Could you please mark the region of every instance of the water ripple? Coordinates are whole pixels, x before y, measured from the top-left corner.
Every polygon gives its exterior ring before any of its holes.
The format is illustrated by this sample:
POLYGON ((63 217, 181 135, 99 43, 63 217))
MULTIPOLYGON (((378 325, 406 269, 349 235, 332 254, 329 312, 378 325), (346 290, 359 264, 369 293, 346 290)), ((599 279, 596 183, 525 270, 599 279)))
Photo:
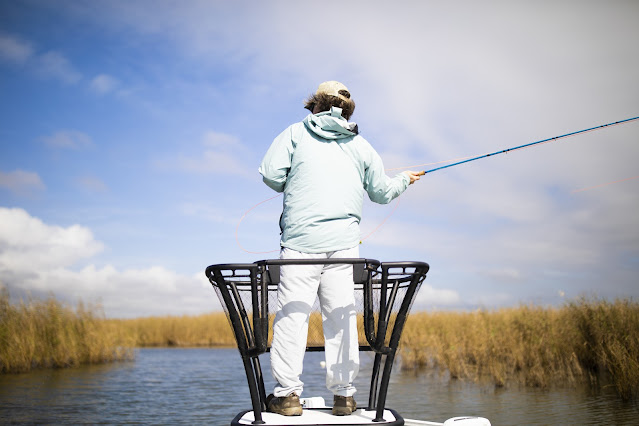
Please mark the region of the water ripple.
MULTIPOLYGON (((250 399, 240 357, 236 349, 141 349, 135 361, 71 369, 39 371, 24 374, 0 376, 0 423, 41 424, 190 424, 228 425, 237 412, 250 408, 250 399)), ((396 369, 391 382, 387 404, 407 418, 438 421, 461 415, 477 415, 490 419, 493 425, 582 425, 597 424, 634 425, 639 415, 637 402, 623 403, 609 387, 595 392, 580 388, 544 390, 517 387, 501 388, 455 380, 433 372, 417 374, 396 369)), ((304 396, 323 396, 329 403, 331 399, 324 386, 324 370, 319 366, 324 353, 307 353, 303 378, 306 383, 304 396)), ((366 405, 372 359, 371 353, 362 353, 362 366, 356 384, 358 388, 357 401, 361 406, 366 405)), ((270 374, 268 355, 260 357, 268 393, 274 384, 270 374)))

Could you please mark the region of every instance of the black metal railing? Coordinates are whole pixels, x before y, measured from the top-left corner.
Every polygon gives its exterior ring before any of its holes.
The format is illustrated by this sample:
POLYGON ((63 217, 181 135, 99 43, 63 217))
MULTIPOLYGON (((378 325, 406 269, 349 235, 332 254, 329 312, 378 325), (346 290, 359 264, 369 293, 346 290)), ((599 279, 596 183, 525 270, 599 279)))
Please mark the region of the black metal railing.
MULTIPOLYGON (((251 264, 228 264, 212 265, 206 268, 206 274, 221 301, 231 325, 244 366, 249 387, 254 415, 254 424, 263 424, 262 412, 266 410, 266 396, 259 356, 269 351, 272 326, 277 300, 277 286, 279 282, 279 267, 283 265, 352 264, 355 289, 356 310, 361 319, 366 344, 360 343, 360 350, 369 350, 375 352, 367 410, 376 410, 375 421, 382 421, 392 367, 404 325, 416 295, 429 269, 429 264, 422 262, 381 262, 370 259, 275 259, 259 261, 251 264)), ((323 350, 323 340, 314 337, 322 334, 309 329, 309 340, 307 344, 307 351, 323 350)), ((319 307, 316 300, 314 311, 319 307)))

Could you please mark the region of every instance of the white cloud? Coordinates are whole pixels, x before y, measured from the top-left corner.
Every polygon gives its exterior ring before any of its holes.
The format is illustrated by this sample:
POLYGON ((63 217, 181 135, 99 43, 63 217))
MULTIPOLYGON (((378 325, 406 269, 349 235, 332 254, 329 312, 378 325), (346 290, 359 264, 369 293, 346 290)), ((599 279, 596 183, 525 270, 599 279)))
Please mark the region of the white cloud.
POLYGON ((66 84, 74 84, 79 82, 83 77, 82 75, 65 55, 60 52, 54 50, 50 50, 39 54, 29 41, 24 40, 19 37, 8 35, 0 35, 0 59, 11 63, 23 65, 30 71, 42 78, 50 79, 54 79, 66 84))
POLYGON ((92 176, 83 176, 76 180, 77 184, 86 191, 90 193, 104 193, 108 191, 108 186, 100 179, 96 177, 92 176))
POLYGON ((82 75, 63 54, 55 51, 50 51, 40 55, 37 59, 38 62, 36 72, 43 77, 56 79, 66 84, 73 84, 78 82, 82 79, 82 75))
POLYGON ((106 315, 112 317, 133 317, 153 315, 184 314, 197 314, 219 309, 217 297, 203 274, 199 273, 191 276, 181 275, 160 266, 120 270, 111 265, 99 267, 92 263, 75 270, 73 266, 90 259, 104 249, 103 243, 95 240, 91 231, 80 224, 63 227, 47 224, 20 209, 0 208, 0 283, 21 291, 51 292, 63 300, 82 300, 86 302, 100 302, 104 308, 106 315))
POLYGON ((203 219, 210 222, 220 223, 226 226, 237 224, 237 219, 231 215, 229 215, 229 209, 211 205, 212 204, 200 203, 185 203, 179 206, 180 211, 186 216, 193 218, 203 219))
POLYGON ((48 270, 52 268, 70 266, 82 259, 93 256, 102 250, 102 244, 94 240, 93 235, 90 230, 79 225, 73 225, 66 228, 48 225, 40 220, 29 215, 25 210, 16 208, 10 209, 0 207, 0 238, 2 250, 0 254, 0 263, 2 269, 18 271, 39 270, 48 270))
POLYGON ((205 150, 200 157, 183 156, 177 157, 177 168, 188 172, 206 174, 218 174, 241 175, 248 176, 245 165, 242 162, 235 154, 227 150, 205 150))
POLYGON ((236 136, 224 133, 217 132, 213 131, 209 131, 204 135, 203 140, 203 144, 208 147, 214 148, 225 149, 241 148, 241 144, 239 140, 236 136))
POLYGON ((6 61, 18 64, 23 64, 30 58, 31 58, 34 52, 31 44, 18 38, 6 35, 0 35, 0 58, 6 61))
POLYGON ((488 278, 496 281, 508 283, 516 282, 522 279, 522 275, 519 269, 511 267, 503 267, 505 268, 491 269, 479 272, 488 278))
POLYGON ((60 130, 49 136, 42 137, 42 141, 46 144, 54 148, 75 149, 80 149, 89 147, 93 145, 91 137, 85 133, 75 130, 60 130))
POLYGON ((114 90, 118 87, 120 83, 118 79, 109 75, 105 74, 100 74, 95 77, 91 81, 89 86, 92 91, 100 95, 108 94, 114 90))
POLYGON ((202 143, 204 150, 196 156, 180 155, 174 160, 164 162, 166 167, 179 169, 191 173, 232 175, 253 178, 255 175, 255 170, 250 169, 247 159, 251 154, 249 149, 243 145, 236 136, 224 133, 209 131, 202 137, 202 143))
POLYGON ((45 186, 40 177, 37 173, 19 170, 6 173, 0 171, 0 186, 18 195, 27 195, 35 191, 43 190, 45 186))
POLYGON ((455 306, 459 305, 461 299, 459 293, 456 291, 448 289, 441 289, 435 288, 429 284, 423 283, 414 301, 414 310, 455 306))

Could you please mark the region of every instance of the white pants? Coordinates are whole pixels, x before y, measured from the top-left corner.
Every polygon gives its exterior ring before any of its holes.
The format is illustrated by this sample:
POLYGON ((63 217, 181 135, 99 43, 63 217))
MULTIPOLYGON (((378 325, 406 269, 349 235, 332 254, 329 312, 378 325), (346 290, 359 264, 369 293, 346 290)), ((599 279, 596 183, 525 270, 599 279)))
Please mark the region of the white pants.
MULTIPOLYGON (((278 298, 277 311, 273 328, 273 339, 270 352, 272 373, 277 383, 273 394, 278 397, 286 396, 294 391, 300 397, 303 389, 303 383, 300 379, 306 346, 310 312, 317 296, 319 296, 323 323, 323 331, 325 340, 326 386, 334 395, 351 396, 357 391, 352 384, 359 370, 359 353, 352 265, 284 265, 280 267, 280 283, 278 287, 278 298)), ((355 258, 359 257, 359 246, 350 249, 320 254, 304 253, 282 247, 280 259, 318 259, 355 258)))

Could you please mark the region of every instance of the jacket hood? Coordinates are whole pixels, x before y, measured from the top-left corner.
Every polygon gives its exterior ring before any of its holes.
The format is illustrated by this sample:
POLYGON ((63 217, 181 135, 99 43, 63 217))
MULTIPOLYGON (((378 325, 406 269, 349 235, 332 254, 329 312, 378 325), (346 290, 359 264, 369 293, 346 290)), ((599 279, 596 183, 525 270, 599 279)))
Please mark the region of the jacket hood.
POLYGON ((341 116, 342 108, 332 107, 330 111, 327 111, 316 114, 310 114, 302 121, 309 130, 322 138, 331 140, 347 138, 357 135, 358 133, 357 125, 354 123, 350 123, 341 116))

